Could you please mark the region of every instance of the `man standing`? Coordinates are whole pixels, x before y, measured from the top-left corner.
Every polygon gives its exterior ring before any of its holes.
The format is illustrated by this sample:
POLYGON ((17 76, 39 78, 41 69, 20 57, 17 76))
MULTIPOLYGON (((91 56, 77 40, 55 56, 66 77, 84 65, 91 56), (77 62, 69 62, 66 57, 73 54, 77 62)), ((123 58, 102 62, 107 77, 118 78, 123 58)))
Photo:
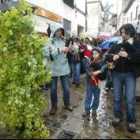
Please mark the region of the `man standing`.
POLYGON ((72 67, 74 79, 73 84, 75 84, 78 89, 80 85, 80 81, 81 67, 81 62, 82 54, 84 54, 84 48, 79 42, 79 38, 77 37, 73 37, 74 43, 77 44, 77 45, 79 49, 78 53, 72 55, 72 60, 71 61, 72 63, 72 67))
POLYGON ((49 58, 52 62, 52 71, 53 75, 51 85, 51 96, 52 108, 50 112, 50 115, 54 115, 56 113, 57 109, 58 102, 57 93, 57 87, 58 77, 60 77, 63 90, 63 99, 65 107, 66 110, 72 111, 73 109, 70 103, 70 84, 69 79, 70 69, 66 55, 69 52, 74 52, 78 51, 78 46, 74 45, 73 47, 72 42, 71 42, 68 47, 65 46, 65 42, 63 38, 64 34, 64 29, 60 28, 62 27, 53 26, 52 25, 51 30, 50 42, 46 44, 46 45, 44 48, 44 53, 45 57, 49 58))

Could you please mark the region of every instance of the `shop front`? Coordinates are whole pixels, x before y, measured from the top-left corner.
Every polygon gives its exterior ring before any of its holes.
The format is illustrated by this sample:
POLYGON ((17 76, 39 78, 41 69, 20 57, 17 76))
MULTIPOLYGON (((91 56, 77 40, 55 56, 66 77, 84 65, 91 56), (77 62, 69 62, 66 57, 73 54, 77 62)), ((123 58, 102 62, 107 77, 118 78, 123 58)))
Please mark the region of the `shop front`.
POLYGON ((36 31, 42 33, 46 33, 48 28, 49 24, 52 25, 57 25, 61 27, 64 25, 62 25, 63 19, 62 17, 51 12, 43 9, 39 7, 36 7, 34 14, 32 18, 33 20, 36 24, 35 29, 36 31))

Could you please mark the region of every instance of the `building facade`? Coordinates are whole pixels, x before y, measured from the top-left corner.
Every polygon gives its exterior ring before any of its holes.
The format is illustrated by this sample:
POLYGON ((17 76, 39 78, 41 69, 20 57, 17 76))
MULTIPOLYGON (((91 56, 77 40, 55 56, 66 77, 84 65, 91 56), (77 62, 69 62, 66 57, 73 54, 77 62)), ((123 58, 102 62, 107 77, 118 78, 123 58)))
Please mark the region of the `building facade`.
POLYGON ((140 0, 118 0, 118 4, 117 8, 118 6, 117 10, 118 8, 117 13, 117 29, 118 29, 124 24, 133 22, 137 20, 138 20, 138 16, 140 13, 140 0))
POLYGON ((124 11, 128 5, 129 3, 130 2, 134 0, 118 0, 117 3, 117 29, 119 30, 122 25, 124 24, 125 20, 125 15, 124 11))
MULTIPOLYGON (((140 16, 140 0, 128 0, 127 3, 122 4, 123 10, 122 8, 122 12, 118 13, 118 29, 124 24, 128 23, 132 23, 136 28, 139 17, 140 18, 139 14, 140 16), (126 6, 123 6, 124 5, 126 6)), ((139 31, 140 33, 140 29, 138 29, 139 31)), ((118 8, 120 6, 119 4, 118 8)), ((138 28, 140 28, 139 26, 138 28)))
POLYGON ((66 36, 78 35, 86 30, 86 0, 81 0, 79 4, 79 1, 77 0, 38 0, 40 1, 32 0, 25 0, 29 3, 36 7, 35 15, 33 16, 33 20, 34 20, 39 23, 39 26, 36 27, 36 29, 42 31, 46 31, 46 30, 48 26, 47 22, 51 24, 52 25, 58 25, 62 27, 66 30, 66 36))
POLYGON ((107 32, 111 34, 112 35, 117 32, 117 14, 113 14, 115 15, 112 15, 112 17, 109 21, 105 23, 104 28, 104 32, 107 32))
MULTIPOLYGON (((33 8, 35 8, 34 12, 33 17, 32 16, 33 21, 37 23, 35 29, 36 31, 45 33, 48 27, 48 23, 52 25, 57 25, 64 28, 66 31, 66 36, 70 37, 68 36, 76 35, 78 36, 87 29, 86 24, 87 24, 86 4, 86 0, 80 0, 80 3, 79 0, 26 0, 27 2, 33 6, 33 8)), ((17 0, 0 0, 0 3, 1 5, 7 2, 12 1, 19 1, 17 0)))
POLYGON ((104 27, 103 17, 103 13, 104 9, 101 1, 99 0, 89 0, 87 1, 88 17, 88 21, 87 26, 88 24, 87 28, 88 27, 87 31, 90 33, 94 34, 94 33, 96 34, 97 32, 97 34, 102 31, 103 31, 104 27))
POLYGON ((130 5, 128 5, 130 6, 126 8, 125 13, 125 23, 130 23, 138 20, 140 13, 140 0, 134 0, 132 4, 130 5))
POLYGON ((0 0, 0 4, 4 4, 3 3, 11 1, 12 0, 0 0))

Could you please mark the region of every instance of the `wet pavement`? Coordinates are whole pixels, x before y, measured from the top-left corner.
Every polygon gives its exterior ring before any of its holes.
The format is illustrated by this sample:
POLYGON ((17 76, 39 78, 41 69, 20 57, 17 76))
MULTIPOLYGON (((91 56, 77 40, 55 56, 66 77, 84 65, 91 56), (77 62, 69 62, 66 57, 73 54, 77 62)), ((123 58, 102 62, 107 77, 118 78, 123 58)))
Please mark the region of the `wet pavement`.
MULTIPOLYGON (((74 108, 74 111, 70 113, 64 109, 63 100, 63 94, 61 86, 59 81, 58 90, 58 97, 59 101, 58 110, 57 114, 54 116, 50 116, 49 113, 49 109, 51 108, 50 104, 49 91, 47 91, 43 92, 48 102, 47 110, 46 110, 44 114, 45 124, 48 128, 50 130, 51 138, 56 139, 60 134, 63 130, 65 130, 69 132, 74 132, 76 135, 77 139, 140 139, 140 113, 139 106, 140 108, 140 103, 137 103, 137 130, 138 130, 136 134, 129 134, 127 130, 126 115, 124 115, 124 119, 123 123, 119 126, 115 128, 113 127, 111 123, 113 118, 113 93, 107 94, 106 93, 103 89, 104 85, 104 83, 102 83, 102 89, 100 106, 97 112, 97 115, 95 116, 84 119, 82 118, 82 114, 84 111, 84 100, 86 88, 85 86, 86 84, 84 76, 83 75, 80 87, 81 88, 77 88, 73 85, 71 85, 71 98, 72 104, 74 108)), ((5 138, 13 138, 7 131, 0 128, 0 139, 5 138)), ((124 102, 124 114, 126 114, 126 106, 124 102)))
MULTIPOLYGON (((71 114, 63 109, 62 93, 60 93, 59 98, 60 102, 59 106, 59 110, 57 114, 55 116, 51 117, 49 115, 47 111, 47 119, 46 123, 51 133, 51 138, 55 139, 59 136, 62 131, 65 130, 69 132, 73 132, 77 134, 77 139, 134 139, 140 139, 140 112, 138 108, 140 107, 140 103, 137 103, 137 119, 138 117, 137 124, 137 128, 138 130, 136 134, 129 134, 127 130, 126 115, 124 115, 124 121, 121 125, 116 128, 115 129, 112 125, 113 115, 113 93, 108 94, 103 90, 104 84, 103 82, 101 88, 102 86, 101 101, 100 106, 97 112, 97 116, 92 117, 84 119, 82 118, 82 114, 84 111, 84 100, 86 88, 85 85, 86 83, 84 78, 79 89, 75 88, 76 87, 72 85, 71 92, 71 97, 72 103, 74 106, 74 110, 71 114), (47 120, 49 119, 50 121, 47 120)), ((124 104, 124 109, 122 110, 126 110, 125 103, 124 104)), ((126 111, 124 111, 124 114, 126 114, 126 111)))

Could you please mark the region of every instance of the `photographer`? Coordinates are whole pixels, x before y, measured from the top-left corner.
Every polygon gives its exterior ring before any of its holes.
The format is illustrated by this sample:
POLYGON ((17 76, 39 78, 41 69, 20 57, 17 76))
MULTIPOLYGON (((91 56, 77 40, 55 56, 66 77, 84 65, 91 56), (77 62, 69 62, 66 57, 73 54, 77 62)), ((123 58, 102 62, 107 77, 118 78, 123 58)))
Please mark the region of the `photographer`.
MULTIPOLYGON (((117 44, 119 45, 114 46, 109 52, 110 55, 107 56, 107 61, 115 63, 114 64, 113 76, 114 94, 114 110, 115 118, 113 121, 113 125, 115 126, 122 122, 123 120, 123 110, 122 112, 123 106, 123 91, 125 87, 126 102, 127 106, 127 114, 128 130, 129 132, 134 133, 136 132, 136 112, 135 108, 136 104, 135 102, 136 88, 136 71, 135 67, 136 65, 134 61, 133 60, 132 56, 137 53, 136 47, 137 49, 139 46, 139 45, 135 39, 134 37, 135 37, 136 32, 134 28, 131 24, 127 24, 123 26, 122 26, 120 30, 122 38, 122 40, 117 44)), ((135 60, 136 62, 136 57, 135 60)))

